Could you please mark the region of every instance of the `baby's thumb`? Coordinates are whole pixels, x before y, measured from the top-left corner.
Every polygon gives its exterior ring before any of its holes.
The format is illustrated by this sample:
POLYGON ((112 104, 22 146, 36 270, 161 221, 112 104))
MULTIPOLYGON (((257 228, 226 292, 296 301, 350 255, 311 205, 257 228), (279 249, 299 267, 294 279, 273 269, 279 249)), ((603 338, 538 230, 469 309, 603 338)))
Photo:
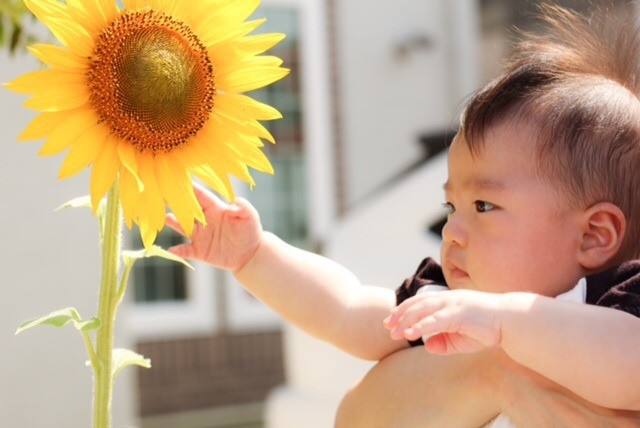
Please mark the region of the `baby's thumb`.
POLYGON ((235 218, 241 218, 245 219, 253 216, 257 217, 257 212, 255 208, 249 201, 243 198, 239 197, 235 199, 234 204, 230 204, 229 209, 233 214, 235 218))
POLYGON ((191 259, 195 258, 195 248, 190 244, 182 244, 175 246, 170 247, 167 251, 175 255, 184 259, 191 259))

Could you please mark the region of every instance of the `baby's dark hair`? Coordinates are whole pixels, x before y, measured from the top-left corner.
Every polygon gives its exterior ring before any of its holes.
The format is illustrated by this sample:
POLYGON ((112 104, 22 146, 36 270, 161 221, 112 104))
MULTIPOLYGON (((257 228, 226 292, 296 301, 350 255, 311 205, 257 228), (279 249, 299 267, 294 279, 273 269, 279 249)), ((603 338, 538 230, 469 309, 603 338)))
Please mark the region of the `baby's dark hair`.
POLYGON ((538 175, 555 186, 571 207, 587 207, 595 203, 607 201, 617 205, 626 216, 627 230, 617 258, 625 260, 640 257, 640 99, 640 36, 637 6, 630 3, 616 9, 591 6, 591 12, 584 16, 556 5, 542 4, 536 16, 549 26, 544 36, 518 31, 519 38, 502 74, 472 96, 463 112, 460 132, 473 155, 482 151, 486 131, 505 123, 530 127, 536 137, 536 158, 538 175))

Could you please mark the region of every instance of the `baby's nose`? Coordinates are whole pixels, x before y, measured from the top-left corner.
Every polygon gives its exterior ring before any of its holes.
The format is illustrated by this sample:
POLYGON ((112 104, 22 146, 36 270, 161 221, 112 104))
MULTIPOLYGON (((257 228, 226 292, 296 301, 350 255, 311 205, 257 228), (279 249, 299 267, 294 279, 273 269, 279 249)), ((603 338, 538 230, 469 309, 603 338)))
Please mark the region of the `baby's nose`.
POLYGON ((455 244, 461 247, 465 247, 468 242, 468 235, 464 226, 463 222, 457 218, 452 218, 455 216, 451 216, 445 224, 442 231, 442 236, 444 243, 451 245, 455 244))

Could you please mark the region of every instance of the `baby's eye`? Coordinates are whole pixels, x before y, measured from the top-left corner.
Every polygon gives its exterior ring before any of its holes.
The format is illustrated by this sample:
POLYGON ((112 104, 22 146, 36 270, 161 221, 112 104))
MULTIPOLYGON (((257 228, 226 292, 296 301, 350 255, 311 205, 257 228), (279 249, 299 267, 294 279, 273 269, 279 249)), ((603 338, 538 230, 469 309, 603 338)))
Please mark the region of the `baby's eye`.
POLYGON ((446 202, 442 204, 445 209, 446 209, 447 213, 447 214, 451 214, 456 211, 454 205, 448 202, 446 202))
POLYGON ((493 210, 496 206, 492 204, 484 201, 479 200, 474 202, 477 212, 487 212, 493 210))

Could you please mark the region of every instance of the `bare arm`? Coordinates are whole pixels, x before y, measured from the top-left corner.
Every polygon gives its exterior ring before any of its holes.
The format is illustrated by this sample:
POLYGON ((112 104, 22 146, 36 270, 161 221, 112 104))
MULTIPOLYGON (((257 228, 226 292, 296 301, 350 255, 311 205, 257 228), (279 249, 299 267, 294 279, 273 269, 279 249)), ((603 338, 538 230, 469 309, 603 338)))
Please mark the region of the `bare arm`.
MULTIPOLYGON (((237 206, 228 205, 203 188, 196 185, 194 191, 203 209, 207 223, 206 227, 197 222, 190 243, 170 248, 171 252, 182 257, 204 261, 218 267, 231 271, 249 292, 281 315, 287 321, 313 336, 327 342, 359 358, 370 360, 378 360, 396 351, 407 347, 407 343, 391 340, 381 321, 395 305, 395 295, 393 291, 381 287, 363 286, 351 271, 324 257, 293 247, 272 234, 262 230, 258 213, 249 202, 241 198, 237 198, 237 206)), ((168 214, 166 221, 169 226, 184 235, 174 216, 168 214)))
POLYGON ((504 312, 501 345, 507 354, 517 362, 566 387, 587 400, 605 407, 635 410, 640 410, 640 374, 636 368, 640 358, 640 319, 622 311, 590 305, 575 304, 535 295, 514 293, 504 312))
POLYGON ((273 309, 289 322, 312 336, 328 342, 356 357, 371 360, 378 360, 400 349, 406 348, 408 344, 392 340, 381 322, 395 304, 395 295, 393 291, 382 287, 363 286, 351 272, 342 266, 322 256, 293 247, 272 234, 263 232, 262 243, 256 253, 242 269, 233 273, 250 293, 273 309))

